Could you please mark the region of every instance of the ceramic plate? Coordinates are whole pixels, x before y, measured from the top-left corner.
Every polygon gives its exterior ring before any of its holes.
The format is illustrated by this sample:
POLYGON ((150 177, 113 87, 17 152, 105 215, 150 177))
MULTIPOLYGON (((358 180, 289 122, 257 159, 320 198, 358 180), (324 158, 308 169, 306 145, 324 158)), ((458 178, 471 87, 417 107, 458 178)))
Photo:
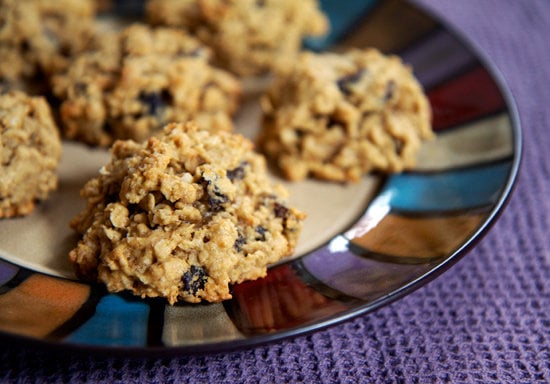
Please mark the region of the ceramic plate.
MULTIPOLYGON (((291 259, 270 268, 265 278, 232 286, 233 299, 219 304, 182 305, 168 306, 161 300, 144 300, 125 294, 109 294, 100 286, 83 284, 74 279, 66 256, 77 240, 67 224, 83 207, 77 191, 110 158, 106 151, 88 148, 76 143, 64 142, 59 190, 27 217, 0 221, 0 333, 3 337, 42 345, 93 351, 147 354, 212 352, 252 346, 310 332, 372 311, 413 291, 446 270, 474 244, 497 218, 511 192, 519 167, 521 148, 521 133, 513 103, 498 74, 480 52, 433 16, 402 0, 348 2, 344 8, 335 0, 321 1, 331 20, 332 32, 326 39, 306 41, 309 49, 328 50, 374 46, 387 53, 398 53, 412 68, 428 94, 433 110, 433 125, 437 138, 421 147, 417 169, 413 171, 385 177, 370 175, 358 183, 345 185, 311 180, 287 185, 291 191, 292 203, 309 214, 296 254, 291 259)), ((258 100, 263 85, 248 83, 248 93, 236 123, 239 131, 253 139, 259 126, 260 112, 258 100)))

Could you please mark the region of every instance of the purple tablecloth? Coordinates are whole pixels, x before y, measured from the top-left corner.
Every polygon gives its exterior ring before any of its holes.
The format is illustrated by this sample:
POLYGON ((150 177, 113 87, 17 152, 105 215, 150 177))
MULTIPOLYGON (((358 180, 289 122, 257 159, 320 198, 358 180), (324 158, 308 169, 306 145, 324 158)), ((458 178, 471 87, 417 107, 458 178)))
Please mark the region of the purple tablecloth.
POLYGON ((407 382, 416 383, 444 382, 517 383, 550 382, 550 149, 550 2, 546 0, 519 1, 515 0, 419 0, 425 5, 463 32, 480 47, 497 66, 516 100, 524 133, 524 155, 521 174, 515 191, 504 213, 482 241, 456 265, 437 279, 403 299, 377 311, 312 334, 269 345, 229 353, 154 359, 72 355, 54 351, 32 351, 27 347, 0 343, 0 382, 125 382, 177 383, 182 382, 240 382, 253 383, 296 382, 319 383, 407 382))

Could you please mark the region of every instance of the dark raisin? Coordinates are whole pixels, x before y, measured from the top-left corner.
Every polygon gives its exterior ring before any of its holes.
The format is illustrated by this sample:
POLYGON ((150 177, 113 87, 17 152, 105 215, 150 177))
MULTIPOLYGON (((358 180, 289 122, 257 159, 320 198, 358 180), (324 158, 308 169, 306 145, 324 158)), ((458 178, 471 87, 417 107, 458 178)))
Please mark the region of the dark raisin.
POLYGON ((106 204, 114 202, 120 201, 120 185, 117 183, 113 183, 109 185, 103 190, 103 191, 105 195, 106 204))
POLYGON ((337 83, 338 87, 343 94, 347 95, 351 94, 350 85, 356 83, 362 78, 366 71, 365 69, 361 69, 361 70, 343 77, 338 80, 337 83))
POLYGON ((297 128, 295 132, 298 139, 302 139, 303 138, 307 135, 307 132, 305 130, 298 128, 297 128))
POLYGON ((344 127, 345 125, 344 123, 333 116, 330 116, 327 123, 327 128, 330 129, 338 127, 344 127))
POLYGON ((396 88, 396 84, 394 80, 390 80, 387 84, 384 96, 384 101, 386 102, 392 99, 395 93, 396 88))
POLYGON ((129 215, 132 216, 143 211, 139 205, 137 204, 129 204, 128 203, 127 208, 129 212, 129 215))
POLYGON ((12 82, 6 79, 0 79, 0 94, 8 93, 14 86, 13 86, 12 82))
POLYGON ((208 197, 208 203, 213 211, 216 212, 222 211, 224 209, 223 205, 227 203, 230 199, 224 194, 215 186, 215 187, 211 189, 207 189, 208 197))
POLYGON ((398 155, 401 155, 404 149, 405 145, 404 140, 394 139, 395 150, 398 155))
POLYGON ((242 247, 247 243, 246 238, 240 233, 239 232, 237 239, 236 239, 233 248, 234 246, 235 251, 240 252, 242 251, 242 247))
POLYGON ((260 8, 265 6, 266 4, 266 0, 256 0, 256 6, 260 8))
POLYGON ((119 193, 115 192, 114 193, 110 193, 106 194, 104 199, 105 205, 106 205, 120 201, 119 193))
POLYGON ((265 233, 267 232, 267 229, 262 226, 257 226, 255 229, 258 235, 256 238, 257 241, 265 241, 266 239, 265 233))
POLYGON ((74 86, 74 91, 76 96, 86 96, 87 94, 87 90, 88 88, 86 83, 82 82, 76 82, 74 86))
POLYGON ((281 204, 277 203, 275 203, 274 206, 274 213, 276 217, 281 218, 286 218, 286 217, 288 214, 289 209, 281 204))
POLYGON ((20 47, 21 51, 24 52, 28 52, 32 50, 31 44, 26 40, 25 40, 21 42, 20 47))
POLYGON ((183 291, 195 295, 200 290, 204 289, 206 283, 208 279, 208 277, 205 271, 202 267, 198 266, 192 265, 189 270, 184 273, 182 277, 183 287, 183 291))
POLYGON ((161 93, 153 92, 149 93, 145 92, 140 93, 139 100, 148 107, 148 114, 155 116, 161 115, 166 106, 171 103, 171 98, 170 94, 166 91, 162 91, 161 93))
POLYGON ((59 48, 58 47, 58 52, 64 57, 68 58, 71 57, 72 53, 72 50, 70 46, 66 44, 61 44, 59 48))
POLYGON ((232 170, 228 170, 227 173, 227 177, 232 181, 237 180, 241 180, 243 179, 245 175, 245 171, 244 167, 249 164, 247 163, 249 162, 243 161, 238 167, 232 170))
POLYGON ((213 212, 219 212, 224 210, 224 205, 229 201, 229 197, 223 193, 215 183, 211 180, 203 176, 201 182, 203 186, 204 186, 206 190, 207 202, 213 212))

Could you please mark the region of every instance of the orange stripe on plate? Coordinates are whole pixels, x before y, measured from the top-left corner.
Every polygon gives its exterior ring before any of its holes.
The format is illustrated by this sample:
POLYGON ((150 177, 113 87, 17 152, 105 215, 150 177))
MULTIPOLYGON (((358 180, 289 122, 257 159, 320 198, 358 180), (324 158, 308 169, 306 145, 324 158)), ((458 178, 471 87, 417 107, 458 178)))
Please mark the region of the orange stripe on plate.
POLYGON ((344 49, 348 48, 375 47, 386 53, 395 52, 400 50, 406 47, 413 42, 428 34, 438 27, 437 23, 431 18, 407 2, 400 0, 387 0, 381 2, 373 8, 371 12, 365 17, 364 22, 338 44, 339 48, 344 49), (399 20, 398 24, 394 20, 399 20))
POLYGON ((367 257, 373 257, 391 262, 414 263, 422 263, 450 255, 477 229, 486 217, 485 213, 438 217, 412 217, 389 214, 375 227, 364 235, 351 240, 353 251, 367 257))
POLYGON ((34 337, 44 337, 71 318, 75 313, 88 299, 90 292, 89 286, 44 275, 34 274, 15 288, 0 296, 0 331, 34 337))

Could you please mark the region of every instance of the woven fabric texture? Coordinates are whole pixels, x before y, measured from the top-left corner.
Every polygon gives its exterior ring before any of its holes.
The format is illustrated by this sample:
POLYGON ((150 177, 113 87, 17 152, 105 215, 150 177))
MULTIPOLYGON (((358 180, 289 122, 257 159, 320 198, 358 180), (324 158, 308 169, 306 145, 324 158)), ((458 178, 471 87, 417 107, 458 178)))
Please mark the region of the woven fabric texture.
POLYGON ((440 277, 406 297, 377 311, 312 334, 246 350, 211 355, 157 358, 136 358, 72 355, 59 351, 34 350, 0 341, 0 382, 73 383, 87 382, 132 383, 144 382, 159 383, 209 382, 216 383, 438 383, 523 383, 550 382, 550 107, 550 2, 543 0, 520 1, 512 0, 423 0, 415 2, 426 7, 472 40, 498 68, 517 103, 524 134, 524 154, 521 173, 515 190, 503 214, 484 238, 458 263, 440 277))

